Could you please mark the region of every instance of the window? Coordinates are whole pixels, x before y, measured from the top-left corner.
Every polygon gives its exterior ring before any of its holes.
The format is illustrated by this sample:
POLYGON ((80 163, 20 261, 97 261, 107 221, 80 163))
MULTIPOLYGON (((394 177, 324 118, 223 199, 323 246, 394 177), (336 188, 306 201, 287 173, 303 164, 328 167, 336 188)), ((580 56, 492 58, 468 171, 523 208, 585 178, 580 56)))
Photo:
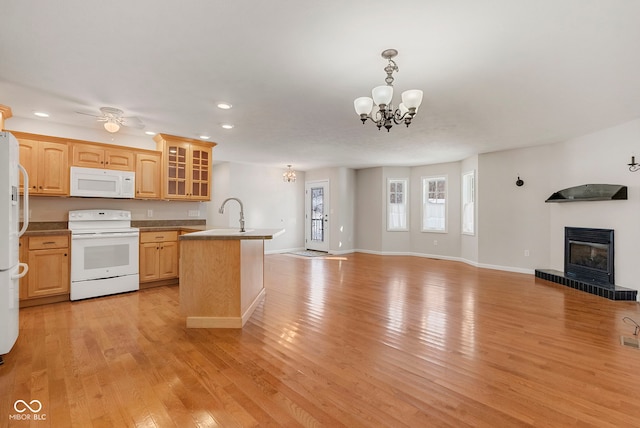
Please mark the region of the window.
POLYGON ((422 231, 439 232, 447 232, 446 218, 447 214, 447 176, 438 176, 436 177, 422 177, 423 200, 422 225, 422 231))
POLYGON ((475 171, 466 172, 462 177, 462 234, 475 235, 475 171))
POLYGON ((408 209, 407 199, 408 181, 407 179, 387 179, 387 231, 407 231, 408 229, 407 225, 408 209))

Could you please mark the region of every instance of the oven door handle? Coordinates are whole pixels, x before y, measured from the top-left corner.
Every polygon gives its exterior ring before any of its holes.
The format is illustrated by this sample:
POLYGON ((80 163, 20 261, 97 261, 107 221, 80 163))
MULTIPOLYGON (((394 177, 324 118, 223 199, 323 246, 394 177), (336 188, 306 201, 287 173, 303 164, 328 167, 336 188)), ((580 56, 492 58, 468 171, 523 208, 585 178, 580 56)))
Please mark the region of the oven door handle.
POLYGON ((133 237, 139 237, 139 232, 126 232, 124 233, 110 233, 88 234, 72 234, 71 237, 72 240, 87 240, 107 238, 133 237))

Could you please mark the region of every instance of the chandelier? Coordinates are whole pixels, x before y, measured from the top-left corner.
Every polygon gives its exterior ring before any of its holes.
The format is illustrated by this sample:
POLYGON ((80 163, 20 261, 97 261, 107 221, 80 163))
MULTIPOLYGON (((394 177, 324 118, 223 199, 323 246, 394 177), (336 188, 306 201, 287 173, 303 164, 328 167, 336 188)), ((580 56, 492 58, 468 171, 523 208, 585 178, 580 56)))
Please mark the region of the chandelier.
POLYGON ((287 165, 288 169, 283 173, 283 181, 288 182, 295 182, 296 180, 296 175, 295 171, 291 169, 291 165, 287 165))
POLYGON ((393 83, 394 79, 392 75, 394 71, 398 71, 398 67, 393 59, 399 52, 394 49, 387 49, 380 54, 384 59, 388 60, 388 64, 383 70, 388 74, 385 79, 386 85, 375 87, 372 91, 372 97, 363 97, 357 98, 354 102, 355 109, 363 124, 369 119, 375 123, 379 130, 384 126, 388 132, 394 124, 404 123, 408 128, 422 101, 423 93, 421 90, 408 90, 402 93, 402 100, 397 109, 393 108, 392 100, 393 94, 393 83))

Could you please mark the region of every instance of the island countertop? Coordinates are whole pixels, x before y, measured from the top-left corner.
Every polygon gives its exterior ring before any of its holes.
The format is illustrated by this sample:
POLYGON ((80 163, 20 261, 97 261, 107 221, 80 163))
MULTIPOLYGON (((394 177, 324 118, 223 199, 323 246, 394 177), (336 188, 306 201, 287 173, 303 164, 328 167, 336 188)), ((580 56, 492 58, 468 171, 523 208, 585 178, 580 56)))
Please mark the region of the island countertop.
POLYGON ((255 229, 247 228, 245 232, 240 232, 239 228, 212 228, 207 230, 180 235, 179 240, 258 240, 266 240, 275 238, 286 231, 283 229, 255 229))

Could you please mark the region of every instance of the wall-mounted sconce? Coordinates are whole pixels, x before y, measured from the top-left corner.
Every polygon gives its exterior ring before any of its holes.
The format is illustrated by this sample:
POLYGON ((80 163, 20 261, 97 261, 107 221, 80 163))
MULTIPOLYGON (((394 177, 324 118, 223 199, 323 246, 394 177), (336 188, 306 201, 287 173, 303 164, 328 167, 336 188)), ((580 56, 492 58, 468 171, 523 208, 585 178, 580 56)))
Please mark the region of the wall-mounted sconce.
POLYGON ((516 186, 520 187, 524 185, 524 181, 518 176, 518 177, 515 184, 516 184, 516 186))
POLYGON ((631 163, 628 164, 629 168, 629 171, 634 172, 638 172, 636 171, 640 170, 640 163, 636 163, 635 160, 635 156, 632 156, 631 159, 631 163))

